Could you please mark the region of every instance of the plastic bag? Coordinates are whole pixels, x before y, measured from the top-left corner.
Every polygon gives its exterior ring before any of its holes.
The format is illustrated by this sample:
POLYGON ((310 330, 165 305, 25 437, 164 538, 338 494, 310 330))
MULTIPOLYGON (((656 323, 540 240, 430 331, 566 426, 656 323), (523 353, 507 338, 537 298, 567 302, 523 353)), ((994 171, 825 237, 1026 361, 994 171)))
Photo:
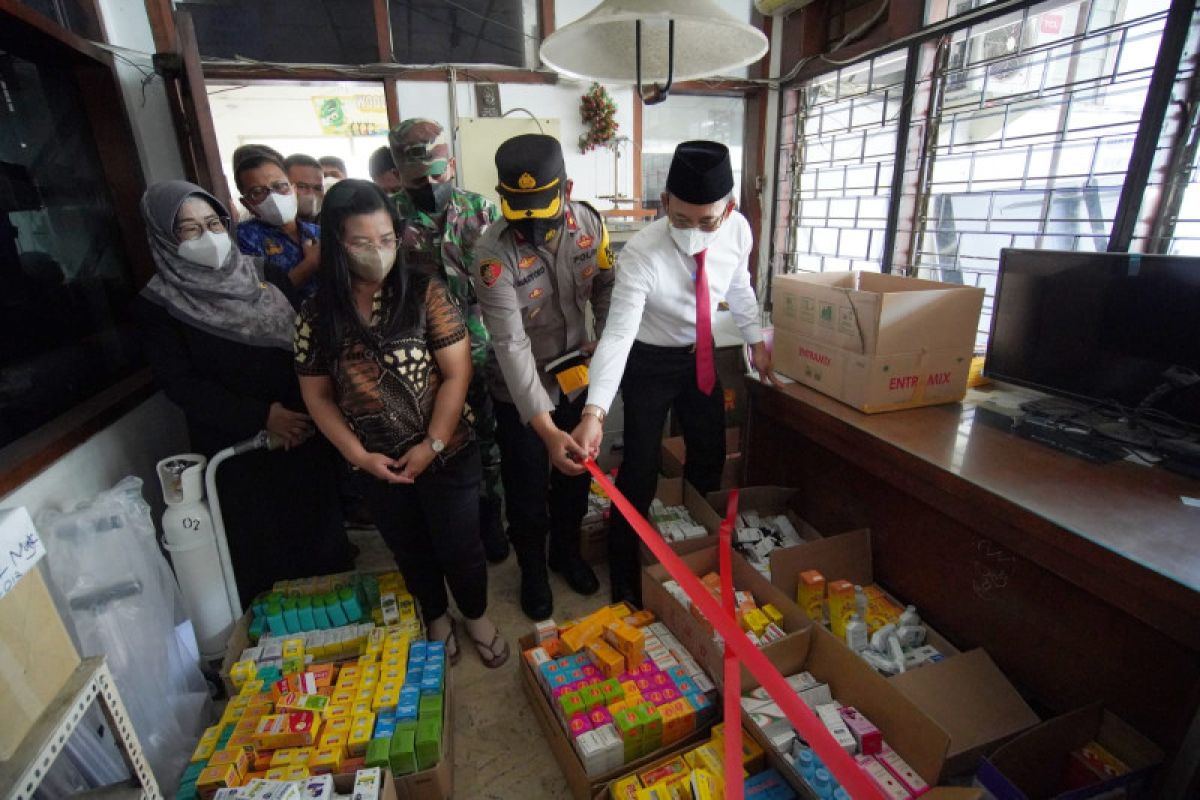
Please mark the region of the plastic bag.
POLYGON ((187 616, 177 581, 159 549, 149 507, 141 497, 142 480, 129 476, 104 493, 66 513, 46 512, 38 516, 38 526, 47 550, 50 575, 64 608, 65 621, 83 656, 104 655, 146 757, 161 788, 176 787, 210 713, 207 685, 195 656, 195 644, 182 642, 179 631, 187 616))

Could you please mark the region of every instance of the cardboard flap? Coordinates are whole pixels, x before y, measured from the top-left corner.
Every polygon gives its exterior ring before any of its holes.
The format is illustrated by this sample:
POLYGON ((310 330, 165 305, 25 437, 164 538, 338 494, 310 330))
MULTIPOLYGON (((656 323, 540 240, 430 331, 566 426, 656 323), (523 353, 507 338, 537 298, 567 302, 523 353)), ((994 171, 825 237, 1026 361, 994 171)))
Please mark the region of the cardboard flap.
POLYGON ((951 740, 949 733, 923 709, 899 692, 896 687, 822 627, 814 626, 814 640, 810 657, 810 670, 816 677, 827 682, 835 699, 844 704, 854 706, 877 726, 884 734, 885 739, 930 785, 938 783, 950 746, 951 740))
POLYGON ((794 547, 777 549, 770 554, 771 581, 790 599, 795 600, 799 572, 806 570, 818 570, 829 581, 843 579, 863 586, 874 582, 869 529, 861 529, 816 540, 794 547))
POLYGON ((936 663, 927 665, 894 677, 889 682, 923 709, 949 733, 951 742, 949 752, 951 758, 983 748, 1038 724, 1039 719, 981 647, 936 663))
POLYGON ((1123 761, 1133 771, 1155 766, 1166 760, 1163 751, 1122 719, 1105 710, 1101 719, 1100 730, 1095 740, 1123 761))
MULTIPOLYGON (((914 346, 929 350, 955 350, 974 340, 985 290, 970 287, 948 288, 944 285, 937 285, 936 290, 891 292, 883 297, 880 327, 876 341, 877 353, 899 353, 913 350, 914 346)), ((924 287, 905 287, 912 289, 924 287)))

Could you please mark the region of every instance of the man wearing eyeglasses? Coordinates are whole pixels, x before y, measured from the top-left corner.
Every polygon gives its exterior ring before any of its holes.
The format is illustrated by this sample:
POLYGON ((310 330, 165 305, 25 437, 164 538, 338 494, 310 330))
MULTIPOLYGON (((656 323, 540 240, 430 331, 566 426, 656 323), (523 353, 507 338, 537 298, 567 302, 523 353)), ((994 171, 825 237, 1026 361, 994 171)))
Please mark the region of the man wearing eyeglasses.
POLYGON ((284 162, 285 173, 295 189, 298 209, 297 216, 299 220, 319 226, 319 215, 325 192, 322 168, 318 160, 310 155, 297 153, 287 157, 284 162))
POLYGON ((298 219, 298 199, 294 185, 288 180, 282 161, 264 150, 249 150, 234 165, 234 177, 241 201, 255 218, 239 223, 237 230, 237 245, 244 254, 263 258, 267 267, 281 270, 304 297, 312 296, 316 288, 315 276, 319 266, 319 228, 315 225, 298 219))
POLYGON ((494 564, 504 560, 510 551, 503 531, 500 455, 495 438, 495 421, 483 369, 490 349, 490 341, 468 270, 472 252, 484 229, 499 217, 495 204, 481 195, 454 186, 455 162, 440 124, 428 119, 415 118, 404 120, 389 133, 389 146, 401 189, 391 196, 406 223, 402 245, 408 260, 431 264, 437 269, 458 303, 469 332, 474 372, 467 399, 475 417, 475 430, 483 467, 480 505, 481 531, 487 559, 494 564))
MULTIPOLYGON (((745 341, 752 346, 754 366, 764 380, 774 380, 770 355, 763 344, 757 301, 751 284, 748 263, 754 239, 748 222, 736 210, 732 193, 734 184, 728 149, 717 142, 693 141, 680 144, 675 151, 661 201, 666 214, 633 236, 620 254, 607 322, 591 363, 591 381, 583 416, 572 437, 593 458, 599 453, 605 416, 619 387, 624 405, 624 452, 616 486, 644 517, 654 496, 660 461, 662 432, 669 410, 675 413, 683 429, 686 452, 685 477, 701 494, 718 489, 725 459, 724 395, 713 364, 712 320, 719 303, 725 300, 745 341)), ((612 515, 609 549, 612 599, 641 605, 637 538, 620 513, 612 515)))

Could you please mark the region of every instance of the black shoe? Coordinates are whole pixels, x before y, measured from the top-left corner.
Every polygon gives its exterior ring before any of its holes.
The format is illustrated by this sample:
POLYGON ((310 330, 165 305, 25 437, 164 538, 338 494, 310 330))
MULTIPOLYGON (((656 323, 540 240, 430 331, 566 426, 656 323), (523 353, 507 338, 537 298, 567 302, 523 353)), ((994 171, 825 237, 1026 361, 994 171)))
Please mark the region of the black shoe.
POLYGON ((611 598, 613 604, 624 603, 636 610, 643 608, 640 587, 620 580, 614 580, 611 585, 611 598))
POLYGON ((480 501, 480 531, 487 561, 493 564, 501 563, 507 559, 510 551, 509 542, 502 524, 499 502, 493 507, 486 501, 480 501))
POLYGON ((553 613, 553 596, 544 567, 542 569, 522 570, 521 581, 521 592, 520 601, 523 612, 533 621, 540 621, 550 618, 553 613))
POLYGON ((579 556, 550 560, 550 568, 563 577, 574 592, 583 595, 591 595, 599 590, 599 582, 592 568, 579 556))

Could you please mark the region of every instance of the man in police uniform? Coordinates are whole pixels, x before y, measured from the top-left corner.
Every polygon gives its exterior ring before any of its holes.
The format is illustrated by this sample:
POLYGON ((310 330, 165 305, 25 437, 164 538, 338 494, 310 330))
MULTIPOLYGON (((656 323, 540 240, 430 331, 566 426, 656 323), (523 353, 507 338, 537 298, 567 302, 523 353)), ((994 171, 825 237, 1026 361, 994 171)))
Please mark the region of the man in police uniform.
POLYGON ((472 276, 492 341, 499 375, 493 369, 489 383, 493 393, 510 536, 522 570, 521 603, 524 612, 535 621, 552 616, 553 599, 548 580, 546 542, 549 533, 549 564, 577 592, 590 595, 599 589, 596 576, 579 554, 580 523, 586 511, 590 479, 574 458, 584 454, 568 433, 578 424, 585 397, 586 369, 582 364, 593 343, 586 330, 585 309, 591 300, 598 336, 606 319, 614 278, 607 232, 600 214, 587 204, 569 201, 571 184, 567 178, 560 144, 553 137, 529 133, 503 142, 495 156, 504 222, 490 226, 475 248, 472 276))
POLYGON ((495 564, 507 558, 508 544, 502 529, 500 457, 495 438, 495 421, 483 369, 490 349, 489 338, 470 279, 468 266, 471 252, 484 229, 499 217, 495 205, 484 196, 456 187, 453 182, 455 164, 440 125, 430 119, 406 119, 388 134, 396 174, 403 188, 391 196, 406 224, 402 245, 410 262, 434 263, 460 306, 469 332, 474 373, 466 400, 474 413, 475 429, 483 464, 480 503, 480 530, 488 560, 495 564))

